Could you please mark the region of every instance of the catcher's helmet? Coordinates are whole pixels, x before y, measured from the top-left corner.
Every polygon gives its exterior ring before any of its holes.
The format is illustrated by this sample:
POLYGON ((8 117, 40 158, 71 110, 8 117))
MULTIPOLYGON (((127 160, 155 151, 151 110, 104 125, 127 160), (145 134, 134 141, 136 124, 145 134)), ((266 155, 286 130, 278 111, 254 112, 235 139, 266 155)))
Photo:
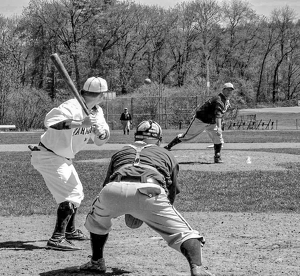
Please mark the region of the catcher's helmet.
POLYGON ((83 90, 88 92, 99 93, 105 92, 109 89, 108 88, 106 80, 100 77, 91 77, 89 78, 88 78, 83 87, 83 90))
POLYGON ((136 141, 140 141, 144 139, 158 139, 160 142, 162 139, 162 130, 160 126, 157 122, 150 120, 148 121, 142 121, 137 127, 137 129, 135 135, 135 139, 136 141))

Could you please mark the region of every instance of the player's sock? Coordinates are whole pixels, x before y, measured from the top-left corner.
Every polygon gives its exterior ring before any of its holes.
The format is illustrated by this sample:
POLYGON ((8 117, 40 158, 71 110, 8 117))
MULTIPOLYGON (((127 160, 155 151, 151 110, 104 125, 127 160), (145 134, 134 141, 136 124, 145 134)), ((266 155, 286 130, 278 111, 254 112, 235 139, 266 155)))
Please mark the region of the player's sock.
POLYGON ((76 230, 75 223, 75 217, 77 212, 77 208, 75 206, 74 208, 74 212, 71 216, 68 223, 66 228, 66 232, 71 233, 72 233, 76 230))
POLYGON ((55 228, 53 233, 51 239, 56 240, 62 238, 60 237, 65 237, 66 228, 72 215, 74 211, 74 206, 72 203, 66 201, 61 203, 60 202, 57 212, 57 218, 55 228))
POLYGON ((193 265, 201 266, 202 264, 202 259, 201 244, 200 240, 193 238, 195 239, 190 239, 183 242, 180 249, 181 249, 182 254, 185 256, 188 261, 191 267, 193 265))
POLYGON ((108 238, 108 234, 104 235, 99 235, 94 233, 90 233, 90 237, 92 253, 92 260, 95 261, 99 260, 99 259, 103 258, 103 252, 105 244, 108 238))

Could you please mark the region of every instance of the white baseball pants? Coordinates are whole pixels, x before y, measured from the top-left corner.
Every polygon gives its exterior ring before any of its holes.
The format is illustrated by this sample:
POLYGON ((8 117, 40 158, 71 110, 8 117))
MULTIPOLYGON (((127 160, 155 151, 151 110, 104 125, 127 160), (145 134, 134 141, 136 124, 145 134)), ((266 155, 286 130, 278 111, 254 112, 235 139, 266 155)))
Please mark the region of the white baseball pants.
POLYGON ((72 203, 78 208, 80 204, 84 197, 82 184, 74 167, 71 160, 57 155, 42 148, 40 151, 31 151, 31 163, 36 170, 40 172, 43 177, 47 187, 53 196, 57 204, 67 201, 72 203))
POLYGON ((125 214, 129 214, 145 222, 152 229, 162 236, 169 246, 180 252, 181 244, 185 241, 192 238, 201 239, 199 232, 191 228, 191 227, 175 208, 171 205, 163 188, 156 184, 148 183, 124 182, 111 182, 104 187, 92 205, 91 210, 86 219, 85 226, 89 232, 101 235, 107 234, 111 231, 112 223, 112 219, 125 214), (148 191, 147 195, 143 192, 146 187, 148 191), (157 195, 156 191, 160 189, 160 194, 157 195), (152 187, 153 192, 150 191, 152 187))
POLYGON ((178 136, 182 142, 186 142, 193 139, 200 134, 205 131, 209 136, 212 140, 214 144, 220 144, 224 143, 222 132, 221 133, 217 131, 217 127, 216 124, 210 124, 204 123, 200 120, 194 117, 190 123, 185 133, 181 134, 178 136))

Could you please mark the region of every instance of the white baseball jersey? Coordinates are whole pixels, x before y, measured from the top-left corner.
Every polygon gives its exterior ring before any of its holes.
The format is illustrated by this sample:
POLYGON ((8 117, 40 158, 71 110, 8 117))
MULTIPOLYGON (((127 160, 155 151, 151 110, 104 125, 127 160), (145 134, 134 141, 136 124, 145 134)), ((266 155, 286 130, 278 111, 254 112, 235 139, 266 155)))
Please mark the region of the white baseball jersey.
MULTIPOLYGON (((88 142, 90 138, 93 140, 95 139, 95 135, 91 130, 92 128, 79 127, 74 129, 69 129, 57 130, 50 127, 51 126, 68 119, 77 120, 83 120, 87 116, 84 112, 78 101, 74 98, 63 103, 58 107, 53 109, 46 115, 44 123, 48 130, 41 136, 41 142, 48 148, 58 155, 63 157, 70 158, 70 159, 74 158, 76 153, 80 151, 88 142)), ((95 115, 97 119, 97 125, 101 125, 109 134, 109 127, 105 120, 102 108, 98 106, 95 115)), ((103 140, 103 144, 108 140, 109 136, 108 134, 107 139, 103 140)))

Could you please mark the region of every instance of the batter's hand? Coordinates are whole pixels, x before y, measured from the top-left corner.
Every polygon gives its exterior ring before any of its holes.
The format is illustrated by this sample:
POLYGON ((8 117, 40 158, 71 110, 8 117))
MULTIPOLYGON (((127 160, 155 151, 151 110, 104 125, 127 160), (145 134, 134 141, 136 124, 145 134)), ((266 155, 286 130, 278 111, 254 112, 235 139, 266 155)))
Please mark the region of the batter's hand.
POLYGON ((97 123, 97 119, 96 119, 95 115, 90 114, 89 116, 85 117, 82 123, 82 127, 86 127, 87 128, 92 126, 96 124, 97 123))
POLYGON ((109 135, 109 132, 100 125, 96 124, 92 126, 92 130, 95 135, 101 140, 105 140, 109 135))

